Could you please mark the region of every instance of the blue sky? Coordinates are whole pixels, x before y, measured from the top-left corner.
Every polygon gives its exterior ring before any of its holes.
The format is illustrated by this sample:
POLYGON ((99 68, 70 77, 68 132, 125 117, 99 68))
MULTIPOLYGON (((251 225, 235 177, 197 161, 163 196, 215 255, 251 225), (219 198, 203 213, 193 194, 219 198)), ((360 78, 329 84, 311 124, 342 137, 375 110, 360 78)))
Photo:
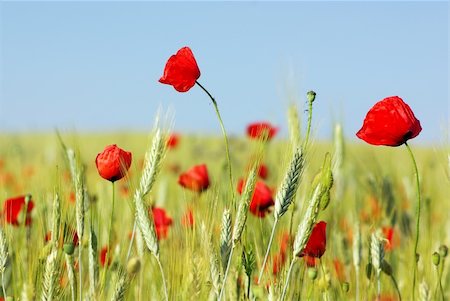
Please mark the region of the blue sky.
POLYGON ((174 130, 181 132, 220 134, 220 128, 207 97, 197 86, 186 93, 178 93, 172 87, 158 83, 168 57, 183 46, 191 46, 202 74, 199 80, 217 99, 225 125, 230 133, 241 135, 250 121, 267 120, 279 126, 282 134, 287 135, 286 110, 291 99, 303 106, 307 90, 316 90, 314 121, 316 138, 331 138, 331 126, 334 121, 343 121, 345 134, 356 141, 354 134, 360 127, 366 112, 377 101, 392 95, 400 95, 412 108, 424 128, 417 142, 442 142, 448 133, 449 115, 449 3, 443 2, 177 2, 1 2, 1 50, 0 131, 49 131, 54 129, 83 131, 150 130, 158 106, 175 110, 174 130))

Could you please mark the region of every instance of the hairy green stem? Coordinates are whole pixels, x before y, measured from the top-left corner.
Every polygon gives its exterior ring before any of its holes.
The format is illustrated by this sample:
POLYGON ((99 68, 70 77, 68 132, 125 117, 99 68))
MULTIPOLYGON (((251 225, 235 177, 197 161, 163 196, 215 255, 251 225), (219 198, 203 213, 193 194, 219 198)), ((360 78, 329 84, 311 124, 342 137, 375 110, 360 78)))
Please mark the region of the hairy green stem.
POLYGON ((416 223, 416 235, 414 247, 414 258, 413 256, 414 261, 413 282, 412 292, 413 298, 414 301, 415 299, 415 290, 416 282, 417 266, 419 255, 417 252, 418 244, 419 240, 420 224, 421 200, 420 183, 418 169, 416 161, 413 153, 411 149, 407 143, 405 141, 405 145, 412 160, 415 173, 416 183, 417 202, 416 213, 417 218, 416 223))
POLYGON ((230 190, 231 195, 235 209, 236 209, 236 206, 234 198, 233 180, 232 175, 232 170, 230 156, 228 138, 222 119, 219 111, 217 103, 213 96, 209 93, 209 91, 205 88, 197 81, 196 82, 196 83, 209 97, 214 106, 215 111, 219 121, 224 138, 225 144, 226 153, 228 169, 230 190))

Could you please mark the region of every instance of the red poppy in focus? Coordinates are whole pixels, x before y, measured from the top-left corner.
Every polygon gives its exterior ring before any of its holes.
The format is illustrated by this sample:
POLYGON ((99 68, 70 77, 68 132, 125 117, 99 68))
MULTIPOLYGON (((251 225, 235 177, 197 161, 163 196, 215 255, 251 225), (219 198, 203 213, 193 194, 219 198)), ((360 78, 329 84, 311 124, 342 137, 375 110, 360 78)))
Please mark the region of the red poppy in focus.
POLYGON ((398 146, 417 136, 422 130, 420 123, 409 106, 398 96, 391 96, 393 97, 388 97, 376 103, 369 111, 366 116, 362 128, 356 133, 357 137, 372 145, 398 146))
POLYGON ((183 215, 181 221, 183 226, 184 226, 188 228, 192 228, 194 225, 194 218, 193 214, 192 209, 188 208, 184 214, 183 215))
MULTIPOLYGON (((263 182, 258 180, 256 183, 254 192, 249 208, 250 212, 254 215, 260 217, 265 217, 266 214, 270 212, 271 207, 274 206, 274 201, 272 195, 272 190, 263 182)), ((245 184, 244 180, 240 179, 238 182, 237 190, 241 195, 245 184)))
POLYGON ((176 148, 179 142, 179 135, 174 133, 167 138, 166 145, 168 149, 172 149, 176 148))
POLYGON ((278 131, 278 129, 267 122, 258 122, 248 125, 247 130, 247 134, 249 138, 254 139, 262 139, 267 138, 267 140, 269 140, 273 138, 278 131))
POLYGON ((101 249, 100 254, 100 263, 103 268, 106 264, 107 256, 108 258, 108 266, 110 265, 112 260, 110 255, 109 254, 108 255, 109 251, 107 246, 105 246, 101 249))
POLYGON ((124 177, 130 166, 132 160, 132 156, 131 152, 127 152, 120 148, 115 144, 104 147, 106 148, 96 156, 96 164, 99 175, 105 179, 112 182, 119 180, 124 177))
POLYGON ((258 176, 263 179, 267 179, 268 175, 268 169, 266 165, 264 164, 260 164, 260 166, 258 168, 258 176))
POLYGON ((186 92, 192 88, 195 85, 196 81, 200 76, 200 71, 191 49, 188 47, 182 47, 176 54, 171 56, 167 62, 165 67, 163 76, 159 80, 160 83, 171 85, 179 92, 186 92))
MULTIPOLYGON (((11 198, 6 200, 3 205, 3 214, 6 222, 10 224, 15 226, 19 226, 19 217, 22 209, 25 205, 26 201, 26 196, 18 196, 20 197, 11 198)), ((30 199, 27 205, 26 212, 26 216, 25 223, 27 226, 31 224, 32 221, 30 213, 34 207, 34 204, 30 197, 30 199)))
POLYGON ((158 240, 161 239, 167 238, 169 228, 172 224, 172 219, 167 215, 165 210, 161 208, 155 207, 153 207, 152 210, 154 224, 158 240))
POLYGON ((197 165, 193 167, 186 172, 182 173, 179 177, 178 182, 181 186, 193 191, 200 192, 206 190, 209 186, 209 178, 207 168, 205 164, 200 164, 202 165, 197 165))
MULTIPOLYGON (((326 249, 326 222, 321 221, 315 225, 312 231, 308 241, 304 250, 300 252, 301 253, 296 255, 300 257, 306 256, 314 258, 321 258, 324 253, 326 249)), ((307 264, 310 258, 305 258, 307 260, 307 264)))

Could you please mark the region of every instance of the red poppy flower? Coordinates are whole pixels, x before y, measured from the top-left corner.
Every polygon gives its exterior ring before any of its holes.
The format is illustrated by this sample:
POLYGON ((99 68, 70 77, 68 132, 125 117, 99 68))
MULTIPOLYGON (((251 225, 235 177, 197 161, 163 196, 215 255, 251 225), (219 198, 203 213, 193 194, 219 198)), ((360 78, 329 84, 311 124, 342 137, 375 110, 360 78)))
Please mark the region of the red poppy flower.
POLYGON ((188 228, 192 228, 194 225, 194 218, 193 214, 192 209, 188 208, 184 214, 183 215, 181 221, 183 226, 184 226, 188 228))
POLYGON ((109 252, 109 250, 107 246, 105 246, 101 249, 100 254, 100 263, 103 268, 106 264, 107 256, 108 258, 108 267, 111 263, 112 259, 110 255, 108 254, 109 252))
POLYGON ((304 250, 300 254, 296 255, 300 257, 307 256, 317 258, 321 258, 324 253, 326 249, 326 222, 321 221, 315 225, 312 231, 308 241, 304 250))
POLYGON ((154 224, 158 240, 161 239, 167 238, 169 228, 172 224, 172 219, 167 215, 165 210, 161 208, 155 207, 153 207, 152 210, 154 224))
MULTIPOLYGON (((3 205, 3 214, 6 222, 10 224, 15 226, 19 226, 19 222, 18 219, 20 215, 22 209, 25 205, 25 200, 26 196, 18 196, 20 197, 11 198, 6 200, 3 205)), ((27 226, 31 224, 32 221, 30 213, 34 207, 34 202, 30 199, 27 206, 26 213, 26 218, 25 223, 27 226)))
POLYGON ((207 168, 205 164, 200 164, 202 165, 197 165, 193 167, 186 172, 182 173, 179 177, 178 182, 181 186, 193 191, 200 192, 206 190, 209 186, 209 178, 207 168))
MULTIPOLYGON (((256 183, 254 192, 249 208, 250 212, 254 215, 260 217, 265 217, 266 214, 270 212, 271 207, 274 206, 274 201, 272 195, 272 190, 263 182, 258 180, 256 183)), ((242 193, 245 183, 243 179, 239 180, 237 189, 240 195, 242 193)))
POLYGON ((167 140, 166 145, 168 149, 174 149, 178 145, 179 139, 179 135, 174 133, 172 134, 171 134, 167 140))
POLYGON ((278 128, 274 127, 270 123, 266 122, 258 122, 248 125, 247 130, 247 134, 249 138, 254 139, 261 139, 266 138, 269 140, 274 137, 277 132, 278 132, 278 128))
POLYGON ((165 67, 163 76, 159 80, 160 83, 171 85, 179 92, 186 92, 192 88, 195 85, 196 81, 200 76, 200 71, 191 49, 188 47, 182 47, 176 54, 171 56, 167 62, 165 67))
POLYGON ((99 175, 105 179, 114 182, 124 177, 130 166, 132 160, 132 156, 131 152, 127 152, 120 148, 115 144, 104 147, 106 148, 96 156, 96 164, 99 175))
POLYGON ((398 146, 404 144, 406 141, 415 137, 420 133, 422 129, 419 120, 417 120, 412 110, 402 99, 397 96, 391 96, 393 97, 388 97, 376 103, 369 111, 366 116, 362 128, 356 133, 357 137, 372 145, 398 146))
POLYGON ((266 165, 265 164, 261 164, 258 169, 258 176, 263 179, 267 179, 268 175, 268 169, 266 165))

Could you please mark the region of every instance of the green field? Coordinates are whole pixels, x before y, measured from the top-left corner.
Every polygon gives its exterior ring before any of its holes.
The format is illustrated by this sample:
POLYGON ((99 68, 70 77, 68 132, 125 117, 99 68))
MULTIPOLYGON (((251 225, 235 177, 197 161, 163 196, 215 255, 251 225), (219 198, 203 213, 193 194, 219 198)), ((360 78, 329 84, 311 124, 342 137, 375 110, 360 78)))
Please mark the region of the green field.
MULTIPOLYGON (((74 134, 60 133, 65 146, 74 150, 84 172, 85 191, 84 234, 72 256, 64 249, 77 227, 77 197, 66 154, 56 134, 0 134, 0 196, 2 200, 31 193, 34 204, 30 226, 25 226, 23 211, 17 226, 11 225, 2 220, 2 230, 6 236, 7 248, 3 284, 6 294, 14 300, 72 300, 81 298, 89 300, 164 300, 164 289, 160 269, 155 258, 141 239, 135 239, 128 260, 127 256, 135 215, 134 193, 139 186, 145 154, 151 147, 153 133, 144 133, 74 134), (108 144, 116 144, 134 155, 127 177, 116 182, 114 217, 111 230, 112 262, 107 269, 99 261, 100 250, 108 244, 112 201, 112 184, 98 175, 95 163, 96 156, 108 144), (53 245, 45 239, 53 224, 55 195, 59 196, 61 209, 60 214, 59 241, 53 245), (73 279, 68 272, 70 262, 75 263, 73 279), (96 246, 89 238, 91 231, 97 238, 96 246)), ((313 139, 304 153, 305 165, 294 203, 279 220, 263 280, 258 286, 257 280, 274 221, 273 212, 262 218, 248 214, 243 234, 235 247, 222 300, 278 300, 286 283, 287 270, 293 257, 291 244, 277 274, 273 274, 273 259, 279 251, 282 234, 291 232, 291 242, 296 234, 298 225, 302 222, 314 188, 314 177, 319 173, 327 151, 332 155, 334 183, 328 207, 319 213, 317 220, 327 221, 326 250, 315 268, 308 268, 301 257, 295 261, 287 290, 286 300, 355 300, 357 283, 359 287, 359 300, 377 300, 377 275, 374 268, 368 275, 371 235, 379 229, 393 228, 392 241, 384 243, 386 264, 380 275, 381 300, 398 300, 397 284, 403 300, 412 300, 416 197, 414 169, 405 147, 376 147, 365 144, 333 141, 317 141, 313 139), (356 249, 354 245, 358 225, 361 232, 361 263, 355 266, 356 249)), ((267 165, 269 173, 265 183, 272 188, 274 198, 286 173, 293 151, 292 142, 279 137, 265 143, 242 137, 230 137, 230 149, 233 175, 233 196, 230 191, 223 137, 181 136, 177 148, 167 150, 152 190, 143 198, 146 207, 154 206, 165 209, 172 221, 166 238, 159 239, 159 256, 167 284, 169 300, 217 300, 225 270, 220 250, 223 212, 228 207, 234 224, 241 197, 236 191, 237 180, 247 177, 255 158, 267 165), (210 185, 202 194, 186 190, 177 183, 179 174, 202 162, 208 166, 210 185), (188 208, 192 210, 194 223, 192 227, 182 224, 183 216, 188 208)), ((442 300, 450 298, 450 278, 447 259, 441 255, 438 266, 433 265, 432 255, 442 245, 449 245, 450 218, 449 151, 447 146, 421 146, 412 141, 411 146, 416 156, 421 183, 422 203, 417 280, 415 296, 416 300, 442 300)))

